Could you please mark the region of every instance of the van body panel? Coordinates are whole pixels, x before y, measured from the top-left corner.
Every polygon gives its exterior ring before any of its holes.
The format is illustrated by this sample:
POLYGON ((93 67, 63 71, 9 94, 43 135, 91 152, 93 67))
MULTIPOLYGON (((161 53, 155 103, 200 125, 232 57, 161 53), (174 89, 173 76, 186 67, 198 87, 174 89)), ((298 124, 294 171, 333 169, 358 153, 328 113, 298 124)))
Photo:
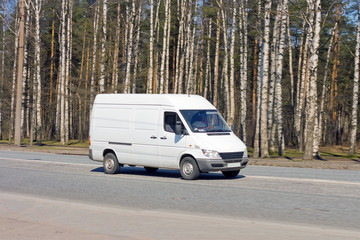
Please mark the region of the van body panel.
POLYGON ((135 114, 134 119, 134 123, 132 137, 133 137, 132 150, 132 154, 133 160, 129 163, 133 164, 152 167, 158 165, 158 148, 159 140, 158 136, 159 126, 159 121, 160 107, 153 106, 147 107, 140 106, 134 109, 135 114))
POLYGON ((105 153, 110 150, 114 152, 120 164, 141 166, 158 168, 179 169, 182 158, 186 156, 190 156, 195 159, 201 172, 218 171, 230 171, 244 168, 248 161, 247 149, 245 145, 228 127, 213 105, 204 98, 196 95, 154 94, 98 94, 95 99, 91 114, 89 135, 91 142, 89 149, 89 158, 95 161, 103 161, 105 153), (207 151, 212 151, 215 155, 206 155, 207 151), (194 118, 200 118, 195 122, 194 118), (211 122, 214 126, 210 128, 211 122), (176 129, 181 129, 181 133, 176 129))
POLYGON ((225 135, 223 134, 215 135, 211 135, 204 133, 194 133, 199 142, 202 142, 206 147, 206 149, 213 150, 215 150, 219 152, 232 152, 243 151, 246 147, 244 143, 239 139, 232 132, 225 135))

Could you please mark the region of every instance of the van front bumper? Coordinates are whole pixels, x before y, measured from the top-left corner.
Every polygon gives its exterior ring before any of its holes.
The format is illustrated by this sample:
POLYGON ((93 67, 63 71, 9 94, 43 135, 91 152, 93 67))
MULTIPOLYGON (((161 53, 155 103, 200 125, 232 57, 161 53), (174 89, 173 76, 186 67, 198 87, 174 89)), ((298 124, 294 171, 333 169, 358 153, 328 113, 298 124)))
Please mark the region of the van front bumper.
POLYGON ((220 171, 227 170, 225 171, 237 170, 245 168, 248 162, 248 159, 249 158, 245 157, 241 159, 233 159, 229 160, 219 159, 197 159, 197 161, 199 168, 201 172, 220 171))

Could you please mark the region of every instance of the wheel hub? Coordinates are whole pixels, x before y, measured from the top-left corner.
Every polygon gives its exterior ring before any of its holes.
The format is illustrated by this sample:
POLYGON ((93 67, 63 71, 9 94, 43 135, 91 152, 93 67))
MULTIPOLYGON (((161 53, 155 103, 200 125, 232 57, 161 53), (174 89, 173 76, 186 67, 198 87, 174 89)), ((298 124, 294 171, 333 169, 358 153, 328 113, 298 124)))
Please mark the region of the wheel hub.
POLYGON ((183 169, 184 174, 189 175, 193 172, 193 165, 190 163, 185 163, 184 170, 183 169))
POLYGON ((114 161, 111 159, 107 159, 106 162, 105 167, 109 170, 113 169, 114 167, 114 161))

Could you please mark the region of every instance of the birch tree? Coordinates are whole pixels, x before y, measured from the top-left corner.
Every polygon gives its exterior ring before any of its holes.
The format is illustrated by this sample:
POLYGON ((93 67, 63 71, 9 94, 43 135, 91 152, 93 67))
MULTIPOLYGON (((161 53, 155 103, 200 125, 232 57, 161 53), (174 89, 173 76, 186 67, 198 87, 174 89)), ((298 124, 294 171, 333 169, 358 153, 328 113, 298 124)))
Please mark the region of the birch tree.
POLYGON ((168 42, 169 38, 168 33, 169 22, 171 18, 169 14, 170 4, 170 0, 166 0, 165 3, 165 17, 164 28, 163 33, 164 31, 163 38, 163 46, 161 58, 160 77, 160 91, 159 93, 161 94, 165 92, 164 85, 165 79, 169 78, 167 77, 169 76, 165 76, 165 65, 168 65, 168 62, 166 62, 166 59, 168 59, 167 55, 168 51, 168 42))
MULTIPOLYGON (((248 23, 248 12, 245 8, 247 5, 247 1, 240 1, 239 11, 240 19, 239 17, 240 47, 240 101, 241 105, 240 114, 240 136, 246 144, 247 138, 246 139, 247 132, 246 122, 247 108, 247 71, 248 45, 248 29, 247 31, 248 23)), ((256 68, 256 66, 253 67, 256 68)))
MULTIPOLYGON (((29 58, 29 43, 30 27, 33 15, 30 13, 31 9, 29 4, 25 4, 25 16, 26 14, 24 26, 23 47, 22 51, 23 53, 23 57, 22 64, 23 62, 22 73, 22 82, 21 80, 22 88, 22 93, 20 94, 17 93, 17 97, 19 94, 21 97, 21 127, 22 132, 21 134, 23 138, 29 136, 29 127, 30 123, 26 120, 32 119, 29 113, 30 109, 29 102, 30 104, 29 95, 25 92, 29 84, 30 75, 30 71, 28 66, 29 58)), ((20 44, 19 47, 20 49, 20 44)))
POLYGON ((216 25, 217 26, 216 39, 215 61, 214 66, 214 91, 213 102, 215 107, 218 107, 218 93, 219 89, 218 85, 219 73, 219 64, 220 46, 220 37, 221 33, 220 22, 220 13, 218 10, 217 14, 217 18, 216 25))
POLYGON ((282 87, 281 85, 283 69, 283 59, 285 44, 285 38, 287 13, 287 9, 288 1, 284 0, 281 3, 280 12, 281 10, 280 29, 280 35, 279 42, 278 57, 276 65, 275 93, 274 110, 275 108, 275 122, 277 127, 278 145, 278 152, 279 156, 282 156, 285 147, 284 140, 283 126, 282 111, 282 87))
MULTIPOLYGON (((360 52, 360 17, 358 14, 358 23, 356 35, 356 47, 355 51, 354 68, 354 81, 353 92, 351 122, 350 142, 349 151, 348 155, 353 155, 355 154, 356 142, 357 124, 358 106, 358 101, 359 79, 359 74, 360 52)), ((359 15, 360 13, 360 4, 359 6, 359 15)))
POLYGON ((117 92, 118 78, 119 72, 118 68, 119 64, 119 52, 120 34, 120 30, 121 26, 120 15, 121 6, 120 3, 118 3, 117 8, 117 15, 115 40, 114 49, 113 63, 112 76, 112 91, 116 93, 117 92))
MULTIPOLYGON (((94 30, 93 37, 93 44, 92 59, 92 63, 90 85, 90 105, 91 103, 92 104, 94 100, 95 90, 95 80, 96 72, 97 52, 97 38, 99 23, 99 5, 97 5, 94 9, 94 17, 93 32, 94 30)), ((90 106, 91 109, 91 105, 90 106)))
POLYGON ((9 143, 11 143, 14 132, 14 125, 15 97, 16 78, 17 68, 17 57, 18 53, 19 37, 19 19, 16 13, 15 28, 15 33, 14 52, 14 60, 13 64, 12 81, 11 95, 10 106, 10 120, 9 139, 9 143))
POLYGON ((270 20, 271 2, 270 0, 266 0, 265 5, 264 33, 263 45, 262 54, 263 54, 262 65, 261 100, 261 115, 260 140, 261 144, 260 149, 261 157, 269 157, 268 142, 267 116, 268 92, 269 67, 269 46, 270 24, 270 20))
POLYGON ((141 32, 140 31, 140 27, 141 17, 142 7, 140 2, 140 6, 138 8, 138 12, 136 16, 136 26, 137 24, 136 33, 136 37, 134 51, 135 58, 134 63, 134 74, 132 86, 132 93, 136 93, 137 81, 138 64, 139 56, 139 45, 141 32))
POLYGON ((150 28, 149 51, 149 63, 147 81, 147 93, 152 93, 153 91, 152 87, 153 71, 153 61, 154 43, 154 0, 149 0, 150 6, 150 28))
POLYGON ((208 34, 207 47, 207 51, 205 76, 205 80, 204 95, 202 95, 206 98, 208 98, 208 93, 211 92, 210 90, 211 76, 211 61, 210 57, 211 51, 210 53, 211 42, 210 42, 212 31, 212 21, 209 21, 208 24, 208 34))
MULTIPOLYGON (((318 59, 318 50, 320 41, 321 19, 321 10, 320 12, 321 7, 320 0, 316 0, 314 5, 315 17, 315 21, 314 26, 310 26, 313 28, 311 36, 310 47, 310 60, 309 69, 310 73, 309 92, 309 113, 307 131, 305 148, 304 155, 304 160, 309 160, 313 158, 314 129, 315 127, 315 114, 317 97, 316 94, 317 87, 316 86, 317 75, 318 59)), ((311 4, 310 2, 307 3, 311 4)), ((313 1, 309 0, 307 1, 313 1)))
POLYGON ((32 2, 33 6, 32 6, 35 13, 35 69, 34 93, 35 105, 34 110, 32 110, 36 112, 36 139, 38 144, 42 143, 41 142, 42 121, 41 114, 41 87, 40 60, 40 16, 42 1, 40 0, 34 0, 36 1, 32 2))
MULTIPOLYGON (((309 34, 306 34, 306 30, 307 16, 304 14, 302 14, 303 21, 302 32, 300 43, 300 51, 298 65, 298 69, 296 89, 296 101, 294 121, 295 128, 295 132, 300 151, 304 150, 303 149, 303 133, 302 131, 303 127, 302 120, 304 105, 305 105, 304 98, 305 94, 304 89, 305 82, 307 81, 308 65, 308 48, 309 34)), ((309 17, 309 24, 312 24, 313 20, 313 17, 309 17)), ((305 13, 308 14, 309 9, 308 5, 305 13)), ((313 14, 311 11, 309 15, 313 14)))
POLYGON ((225 117, 227 120, 229 125, 231 126, 232 122, 229 122, 229 114, 231 113, 230 104, 229 84, 228 67, 229 56, 228 49, 228 38, 227 34, 228 30, 227 25, 227 16, 225 13, 222 0, 220 0, 219 5, 221 9, 222 22, 222 26, 224 34, 223 33, 224 49, 224 63, 222 71, 223 76, 224 92, 224 113, 225 117))
POLYGON ((128 39, 127 50, 126 72, 124 88, 124 93, 130 93, 130 83, 132 55, 133 55, 133 36, 134 30, 135 12, 136 12, 135 5, 135 1, 130 1, 132 2, 131 13, 129 19, 128 27, 129 27, 128 39))
POLYGON ((60 67, 59 73, 59 77, 58 100, 59 104, 58 106, 60 110, 59 126, 60 130, 60 138, 61 142, 63 145, 67 142, 66 135, 66 114, 65 105, 66 97, 65 99, 66 89, 66 57, 67 57, 66 53, 67 49, 66 44, 67 36, 66 34, 67 30, 66 26, 67 20, 67 10, 66 12, 68 1, 63 1, 62 3, 61 14, 61 24, 60 47, 60 60, 59 69, 60 67))
POLYGON ((107 0, 103 0, 103 20, 102 35, 101 52, 101 56, 100 75, 100 79, 99 88, 101 93, 104 92, 105 88, 105 48, 106 44, 107 28, 107 0))
MULTIPOLYGON (((256 107, 255 108, 255 120, 254 153, 254 157, 259 157, 261 156, 261 152, 260 145, 261 147, 260 139, 261 141, 260 135, 261 119, 260 115, 261 113, 260 109, 261 105, 261 86, 262 64, 263 54, 259 52, 259 56, 257 60, 257 64, 253 65, 257 67, 257 70, 253 72, 255 73, 256 71, 256 77, 254 74, 254 80, 256 80, 256 82, 254 82, 254 91, 253 95, 257 96, 252 98, 254 98, 253 103, 256 107)), ((261 25, 261 8, 262 8, 261 4, 262 0, 258 0, 257 7, 257 28, 259 32, 260 32, 262 28, 261 25)), ((259 33, 258 37, 256 42, 258 43, 259 47, 263 45, 263 40, 259 33)))
POLYGON ((233 11, 232 28, 231 35, 230 56, 230 81, 229 92, 230 102, 227 103, 230 104, 230 110, 228 122, 231 127, 234 125, 235 117, 235 61, 234 57, 235 47, 235 32, 236 28, 237 8, 237 1, 233 0, 233 11))
POLYGON ((278 47, 279 49, 279 42, 280 18, 282 13, 281 10, 281 5, 280 0, 277 5, 277 9, 276 14, 273 30, 273 35, 272 42, 270 48, 271 62, 269 83, 268 96, 268 107, 267 111, 268 131, 269 147, 270 151, 275 151, 275 145, 274 140, 275 136, 274 125, 274 102, 275 86, 277 66, 279 54, 278 47))

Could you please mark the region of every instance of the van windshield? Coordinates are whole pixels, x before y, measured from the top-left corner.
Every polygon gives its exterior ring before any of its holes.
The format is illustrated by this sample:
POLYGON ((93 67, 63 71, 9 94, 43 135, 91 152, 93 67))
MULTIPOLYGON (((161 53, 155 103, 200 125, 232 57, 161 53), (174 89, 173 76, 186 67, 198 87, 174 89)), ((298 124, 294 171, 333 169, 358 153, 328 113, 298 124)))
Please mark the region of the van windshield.
POLYGON ((189 126, 193 132, 231 132, 231 131, 227 124, 218 112, 217 110, 180 110, 181 113, 189 126))

